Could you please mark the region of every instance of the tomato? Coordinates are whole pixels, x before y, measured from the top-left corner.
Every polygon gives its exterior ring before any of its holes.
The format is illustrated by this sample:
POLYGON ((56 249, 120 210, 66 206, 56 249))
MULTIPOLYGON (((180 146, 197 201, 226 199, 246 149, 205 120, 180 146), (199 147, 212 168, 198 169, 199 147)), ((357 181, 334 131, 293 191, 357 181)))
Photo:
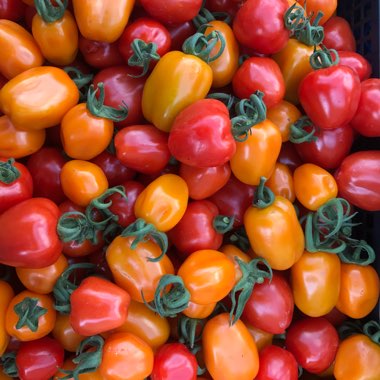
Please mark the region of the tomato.
MULTIPOLYGON (((349 23, 346 19, 338 16, 332 16, 324 25, 324 37, 323 44, 329 49, 341 50, 348 51, 356 52, 356 41, 353 32, 349 23)), ((309 5, 307 3, 307 8, 309 5)))
POLYGON ((51 265, 57 260, 61 253, 62 245, 59 239, 56 231, 56 227, 59 215, 59 209, 53 202, 45 198, 31 198, 15 205, 0 215, 0 224, 2 227, 0 230, 0 262, 4 264, 16 267, 41 268, 51 265))
POLYGON ((74 82, 64 70, 54 67, 46 66, 29 69, 23 72, 8 82, 0 91, 0 101, 3 111, 11 120, 15 127, 25 130, 36 130, 51 127, 61 122, 63 117, 71 108, 77 104, 79 97, 79 92, 74 82))
POLYGON ((20 25, 10 20, 2 19, 0 22, 0 44, 2 51, 2 59, 0 63, 0 73, 9 79, 13 78, 19 74, 29 69, 43 65, 44 59, 37 44, 30 33, 20 25))
POLYGON ((117 236, 108 247, 106 253, 107 262, 112 272, 115 283, 128 292, 133 300, 139 302, 143 302, 142 293, 146 302, 151 302, 154 298, 155 289, 161 277, 166 274, 173 274, 174 270, 173 265, 166 254, 160 261, 153 262, 148 260, 148 258, 156 258, 161 255, 161 251, 158 245, 154 242, 150 240, 138 244, 135 249, 130 248, 134 238, 117 236))
POLYGON ((363 334, 357 334, 344 339, 340 344, 336 355, 336 359, 334 367, 334 375, 337 380, 357 380, 376 379, 380 377, 380 349, 379 345, 363 334))
POLYGON ((214 99, 201 99, 193 103, 185 108, 176 116, 169 135, 168 146, 171 153, 177 160, 190 166, 201 167, 219 166, 228 162, 234 154, 236 150, 236 144, 231 129, 231 123, 228 108, 221 101, 214 99))
POLYGON ((271 345, 266 347, 260 352, 259 357, 260 364, 259 371, 257 375, 256 380, 264 380, 268 379, 279 380, 298 380, 298 365, 293 355, 288 351, 280 347, 273 345, 271 345))
POLYGON ((273 338, 273 334, 264 331, 259 329, 248 322, 242 318, 242 320, 253 338, 259 352, 265 348, 266 347, 272 345, 273 338))
POLYGON ((26 8, 24 3, 20 0, 1 0, 0 3, 0 19, 7 19, 13 21, 17 21, 23 17, 25 9, 26 8))
POLYGON ((0 356, 2 356, 6 350, 9 342, 9 336, 6 329, 5 315, 7 310, 8 306, 14 297, 14 292, 12 288, 8 283, 3 280, 0 280, 0 288, 1 292, 0 305, 0 356))
POLYGON ((111 335, 106 339, 103 350, 102 360, 99 371, 104 380, 139 380, 147 377, 152 373, 154 360, 154 355, 151 347, 140 338, 128 332, 116 333, 111 335))
POLYGON ((338 310, 352 318, 359 319, 368 315, 374 308, 379 300, 380 292, 380 282, 379 277, 375 269, 370 266, 362 266, 354 264, 348 264, 342 263, 341 267, 340 288, 341 288, 336 306, 338 310))
POLYGON ((354 138, 353 128, 349 125, 345 125, 334 129, 317 129, 314 135, 317 139, 315 141, 305 142, 298 144, 294 144, 296 151, 303 161, 309 163, 317 165, 327 170, 337 168, 349 153, 353 144, 354 138), (334 155, 330 153, 334 151, 334 155))
POLYGON ((113 1, 111 7, 109 2, 105 0, 98 1, 95 7, 91 0, 72 0, 75 17, 81 35, 88 39, 98 41, 111 43, 116 41, 121 35, 124 29, 127 24, 134 5, 134 0, 121 0, 113 1))
POLYGON ((369 61, 359 54, 355 52, 351 51, 338 51, 339 57, 339 61, 338 65, 344 65, 352 68, 358 75, 361 81, 368 79, 371 75, 372 71, 372 67, 369 61))
POLYGON ((379 173, 380 167, 380 151, 359 151, 361 152, 353 153, 345 158, 335 174, 335 178, 337 182, 340 196, 346 199, 352 204, 365 210, 372 211, 380 210, 380 183, 379 181, 380 177, 379 173))
POLYGON ((152 125, 132 125, 134 126, 129 126, 117 132, 115 139, 116 157, 126 166, 141 173, 150 174, 157 173, 164 169, 168 163, 170 158, 170 154, 168 146, 168 135, 162 131, 159 130, 152 125))
POLYGON ((355 130, 364 136, 371 137, 380 137, 380 116, 378 110, 378 104, 380 100, 380 79, 372 78, 364 81, 361 85, 361 95, 358 108, 354 117, 350 123, 355 130))
POLYGON ((125 103, 128 109, 128 115, 126 119, 115 124, 117 127, 121 128, 127 126, 143 123, 143 119, 141 102, 145 78, 137 78, 130 75, 133 74, 132 69, 126 66, 114 66, 108 67, 98 72, 92 81, 96 87, 99 83, 103 83, 105 95, 104 104, 111 107, 118 108, 120 104, 125 103))
POLYGON ((300 165, 302 164, 302 161, 296 149, 294 144, 290 142, 286 142, 282 144, 279 156, 278 157, 278 162, 286 165, 290 168, 292 172, 300 165))
MULTIPOLYGON (((74 380, 74 377, 69 377, 71 378, 67 379, 67 374, 62 372, 62 370, 74 370, 77 366, 72 360, 74 359, 72 358, 68 358, 68 360, 67 358, 61 367, 60 366, 60 371, 56 372, 53 379, 51 380, 58 380, 64 378, 68 380, 74 380)), ((79 380, 104 380, 104 379, 100 374, 99 369, 96 370, 92 372, 88 372, 82 373, 76 378, 79 380)))
POLYGON ((337 6, 337 0, 297 0, 303 7, 307 9, 307 16, 316 16, 319 11, 323 12, 323 16, 319 22, 320 26, 321 25, 325 24, 328 19, 333 15, 336 10, 337 6))
POLYGON ((338 334, 333 325, 324 318, 305 318, 294 322, 287 331, 285 346, 294 356, 299 364, 306 370, 311 373, 320 373, 327 369, 334 360, 338 348, 339 342, 338 334))
POLYGON ((299 88, 299 96, 301 104, 307 115, 315 125, 323 129, 333 129, 348 124, 355 114, 358 107, 360 96, 360 81, 358 75, 350 68, 346 66, 331 66, 331 67, 319 69, 308 74, 301 82, 299 88))
POLYGON ((272 58, 264 57, 250 57, 239 67, 234 76, 232 81, 233 91, 236 96, 242 99, 247 98, 257 90, 262 91, 264 94, 263 100, 267 107, 269 108, 275 105, 281 101, 285 94, 285 82, 279 66, 272 58))
POLYGON ((54 308, 53 300, 52 296, 24 290, 16 295, 9 304, 5 316, 5 323, 7 333, 21 341, 30 341, 42 338, 50 333, 53 329, 56 318, 56 312, 54 308))
POLYGON ((22 380, 33 380, 38 378, 40 380, 49 380, 56 372, 57 368, 63 364, 64 358, 64 350, 60 344, 54 339, 47 337, 46 337, 29 342, 23 342, 16 354, 16 365, 18 370, 19 378, 22 380))
POLYGON ((153 370, 151 374, 151 380, 174 380, 178 379, 185 380, 196 380, 197 376, 197 361, 195 357, 184 344, 178 343, 168 343, 159 348, 155 355, 153 370))
POLYGON ((3 372, 4 368, 3 370, 3 366, 0 366, 0 380, 12 380, 12 377, 11 377, 7 375, 3 372))
POLYGON ((299 260, 291 267, 291 282, 295 305, 306 315, 312 317, 318 317, 323 316, 331 311, 337 303, 341 284, 340 280, 341 266, 339 256, 324 252, 318 252, 312 253, 305 251, 299 260))
POLYGON ((164 5, 160 0, 140 0, 141 5, 143 6, 147 13, 151 15, 155 19, 159 20, 165 24, 180 24, 193 19, 198 13, 202 5, 202 0, 167 0, 164 5))
POLYGON ((182 315, 183 314, 188 317, 191 318, 203 319, 208 317, 212 314, 215 309, 216 305, 216 303, 212 303, 205 305, 196 304, 196 303, 189 301, 187 308, 182 311, 182 315))
POLYGON ((289 33, 284 24, 283 18, 285 13, 288 8, 288 4, 286 0, 247 0, 237 12, 233 22, 233 29, 236 37, 240 44, 244 45, 254 50, 255 52, 268 55, 276 53, 284 47, 289 38, 289 33), (255 24, 255 28, 251 27, 255 24))
POLYGON ((292 173, 289 167, 281 163, 276 163, 274 171, 272 175, 271 175, 265 185, 276 195, 281 196, 287 199, 293 203, 295 200, 295 194, 294 183, 292 173))
POLYGON ((206 367, 212 378, 230 380, 236 379, 243 380, 253 380, 259 371, 259 355, 254 341, 244 323, 239 320, 233 325, 230 324, 229 313, 222 313, 207 321, 202 334, 203 353, 206 367))
POLYGON ((85 338, 85 337, 75 332, 73 328, 70 323, 70 316, 67 314, 62 314, 58 313, 56 318, 56 322, 52 331, 52 334, 56 341, 58 341, 66 351, 72 352, 76 352, 76 351, 80 344, 85 338))
POLYGON ((23 284, 28 290, 41 294, 48 294, 52 292, 55 283, 64 270, 68 267, 68 262, 64 255, 60 255, 55 263, 46 267, 42 268, 23 268, 19 267, 15 269, 18 277, 23 284))
POLYGON ((281 334, 287 329, 291 322, 293 316, 294 302, 291 288, 285 279, 279 273, 273 273, 272 281, 265 279, 262 284, 256 284, 242 314, 242 319, 251 325, 264 331, 273 334, 281 334))
POLYGON ((93 199, 101 195, 108 187, 108 182, 104 173, 101 168, 91 162, 80 160, 71 160, 63 165, 60 176, 63 192, 69 199, 78 205, 83 206, 87 206, 91 201, 93 199))

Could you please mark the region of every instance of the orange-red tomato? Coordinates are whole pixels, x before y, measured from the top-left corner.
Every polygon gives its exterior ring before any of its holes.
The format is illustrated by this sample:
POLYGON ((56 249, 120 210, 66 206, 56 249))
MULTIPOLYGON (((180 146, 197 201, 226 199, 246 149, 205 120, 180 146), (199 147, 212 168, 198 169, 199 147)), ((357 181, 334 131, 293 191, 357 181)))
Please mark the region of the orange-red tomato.
POLYGON ((5 316, 7 308, 14 296, 14 292, 11 286, 6 282, 0 279, 0 295, 1 293, 0 302, 0 357, 4 353, 7 347, 9 340, 9 334, 7 333, 6 326, 5 316))
POLYGON ((68 314, 57 314, 56 321, 52 333, 53 337, 59 342, 66 351, 72 352, 76 352, 77 349, 82 340, 83 340, 87 337, 81 335, 74 331, 70 323, 68 314))
POLYGON ((212 303, 205 305, 196 304, 196 303, 190 301, 186 309, 182 311, 183 314, 190 318, 203 319, 209 317, 215 309, 216 303, 212 303))
POLYGON ((267 346, 271 345, 273 341, 273 334, 267 332, 259 329, 243 320, 243 321, 249 332, 253 338, 259 352, 264 348, 267 346))
POLYGON ((252 259, 249 255, 245 253, 237 247, 231 244, 226 244, 221 247, 220 250, 222 252, 227 256, 234 265, 235 269, 235 283, 236 283, 240 280, 242 276, 241 269, 237 260, 236 261, 236 257, 245 263, 249 263, 252 259))
POLYGON ((296 197, 295 193, 293 177, 292 171, 290 169, 287 165, 277 162, 273 173, 266 182, 266 186, 276 195, 281 196, 287 199, 293 203, 296 197))

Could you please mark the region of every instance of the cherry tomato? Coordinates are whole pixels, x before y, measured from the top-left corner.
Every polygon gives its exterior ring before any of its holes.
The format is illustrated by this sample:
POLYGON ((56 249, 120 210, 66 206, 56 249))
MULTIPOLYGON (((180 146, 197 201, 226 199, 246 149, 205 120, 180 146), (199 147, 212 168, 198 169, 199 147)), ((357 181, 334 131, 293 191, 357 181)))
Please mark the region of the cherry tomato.
POLYGON ((0 3, 0 19, 7 19, 13 21, 17 21, 21 19, 23 17, 26 6, 25 5, 21 0, 1 0, 0 3))
POLYGON ((8 332, 7 334, 5 317, 7 308, 14 297, 14 293, 13 289, 9 283, 3 280, 0 280, 0 289, 1 293, 0 302, 0 357, 5 352, 9 343, 10 338, 8 332))
POLYGON ((263 331, 252 325, 243 318, 242 319, 242 320, 253 338, 259 352, 262 350, 266 347, 272 345, 273 338, 273 334, 263 331))
POLYGON ((185 40, 196 32, 193 22, 190 20, 179 24, 170 24, 166 25, 166 27, 170 34, 171 38, 171 49, 174 50, 181 50, 183 44, 185 40))
POLYGON ((281 163, 276 163, 274 171, 272 175, 271 175, 265 185, 276 195, 281 196, 287 199, 293 203, 295 200, 296 194, 295 196, 294 183, 292 173, 288 166, 281 163))
POLYGON ((355 52, 351 51, 338 51, 339 57, 339 61, 338 65, 344 65, 352 68, 358 75, 361 81, 368 79, 371 75, 372 71, 372 67, 369 61, 359 54, 355 52))
POLYGON ((245 253, 240 249, 234 245, 230 244, 226 244, 221 247, 220 250, 222 252, 227 256, 234 265, 235 267, 235 283, 239 283, 238 282, 242 277, 242 271, 238 262, 236 258, 240 259, 243 262, 248 264, 252 259, 249 255, 245 253))
POLYGON ((196 304, 196 303, 190 301, 188 304, 187 308, 182 311, 183 314, 190 318, 192 318, 203 319, 208 317, 212 314, 215 309, 216 305, 216 303, 212 303, 205 305, 196 304))
POLYGON ((300 165, 302 164, 302 161, 296 149, 294 144, 290 142, 286 142, 282 144, 279 156, 278 157, 278 162, 286 165, 290 168, 292 172, 300 165))
MULTIPOLYGON (((324 37, 323 44, 329 49, 341 50, 348 51, 356 52, 356 41, 354 36, 350 25, 348 21, 341 17, 337 16, 333 16, 323 25, 324 31, 324 37)), ((308 2, 307 7, 310 6, 308 2)))
POLYGON ((85 337, 75 332, 70 322, 70 316, 67 314, 62 314, 58 313, 57 315, 55 324, 52 333, 53 337, 59 342, 66 351, 73 352, 75 353, 81 342, 85 337))
MULTIPOLYGON (((67 380, 75 380, 74 377, 69 377, 71 378, 67 379, 67 374, 62 372, 62 370, 73 370, 78 366, 73 361, 72 362, 73 358, 69 358, 64 361, 64 362, 59 371, 55 373, 54 377, 51 379, 56 380, 58 380, 64 378, 67 380)), ((96 370, 92 372, 81 373, 77 378, 79 380, 104 380, 104 379, 101 375, 99 369, 96 370)))
POLYGON ((312 21, 319 11, 323 12, 323 16, 319 22, 320 26, 321 25, 325 24, 328 19, 333 15, 336 10, 337 6, 337 0, 297 0, 303 7, 307 9, 307 15, 312 17, 312 21))

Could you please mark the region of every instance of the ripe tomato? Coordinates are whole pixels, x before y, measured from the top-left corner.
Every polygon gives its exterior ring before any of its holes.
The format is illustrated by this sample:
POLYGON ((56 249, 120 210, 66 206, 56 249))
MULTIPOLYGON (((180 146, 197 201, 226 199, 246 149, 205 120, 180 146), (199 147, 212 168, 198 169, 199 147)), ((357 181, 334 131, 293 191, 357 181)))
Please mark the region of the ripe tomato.
POLYGON ((282 144, 279 156, 278 157, 278 162, 286 165, 290 168, 292 172, 300 165, 302 164, 302 160, 298 154, 294 144, 290 142, 286 142, 282 144))
POLYGON ((337 0, 298 0, 298 3, 307 9, 307 16, 316 16, 319 11, 323 12, 323 16, 318 24, 323 25, 333 15, 336 10, 337 6, 337 0))
POLYGON ((25 9, 26 8, 24 3, 20 0, 1 0, 0 3, 0 19, 5 19, 13 21, 17 21, 23 17, 25 9))
POLYGON ((167 24, 166 27, 169 32, 171 36, 171 50, 181 50, 183 44, 185 40, 196 32, 196 30, 192 20, 189 20, 179 24, 167 24))
MULTIPOLYGON (((67 380, 75 380, 74 377, 69 377, 71 378, 67 379, 67 373, 63 373, 62 370, 73 370, 78 366, 72 361, 73 359, 74 358, 70 357, 69 358, 65 360, 62 366, 60 366, 60 371, 56 372, 52 380, 58 380, 64 378, 67 380)), ((96 370, 92 372, 88 372, 79 374, 78 379, 79 380, 104 380, 99 371, 99 369, 96 369, 96 370)))
POLYGON ((367 80, 371 75, 372 71, 372 67, 369 61, 359 54, 355 52, 351 51, 338 51, 339 57, 339 61, 338 65, 344 65, 352 68, 358 75, 361 81, 367 80))
POLYGON ((289 167, 281 163, 276 162, 275 167, 273 174, 271 175, 265 185, 276 195, 281 196, 287 199, 293 203, 295 200, 296 195, 295 194, 294 183, 292 173, 289 167))
POLYGON ((203 319, 208 317, 212 314, 215 309, 216 305, 216 303, 212 303, 205 305, 196 304, 196 303, 189 301, 187 308, 182 311, 182 313, 186 316, 190 318, 203 319))
POLYGON ((14 297, 14 292, 12 287, 8 283, 3 280, 0 280, 0 289, 1 293, 0 302, 0 355, 1 357, 6 350, 9 342, 9 336, 6 329, 5 317, 8 306, 14 297))
POLYGON ((272 345, 273 338, 273 334, 263 331, 252 325, 243 318, 242 319, 242 320, 253 338, 257 347, 258 351, 260 352, 266 347, 272 345))
POLYGON ((56 319, 54 327, 52 331, 52 334, 56 341, 58 341, 66 351, 75 353, 81 342, 85 337, 75 332, 70 322, 70 318, 69 314, 62 314, 58 313, 56 319))
MULTIPOLYGON (((323 25, 324 31, 324 37, 323 44, 329 49, 341 50, 348 51, 356 52, 356 41, 354 36, 350 25, 348 21, 341 17, 337 16, 333 16, 323 25)), ((308 2, 307 7, 310 6, 308 2)))

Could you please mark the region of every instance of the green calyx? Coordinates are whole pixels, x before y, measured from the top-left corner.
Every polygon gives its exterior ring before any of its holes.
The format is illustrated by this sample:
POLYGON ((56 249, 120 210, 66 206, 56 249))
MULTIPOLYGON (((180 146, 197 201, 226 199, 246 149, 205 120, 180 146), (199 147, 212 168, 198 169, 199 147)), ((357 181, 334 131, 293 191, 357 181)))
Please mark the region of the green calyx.
POLYGON ((338 328, 339 338, 343 340, 353 335, 359 334, 363 334, 372 340, 375 344, 380 345, 380 323, 377 321, 371 320, 363 324, 363 322, 359 320, 348 320, 343 322, 343 324, 338 328))
POLYGON ((118 109, 108 106, 104 105, 105 95, 104 88, 104 84, 101 82, 97 84, 97 89, 93 84, 89 88, 87 98, 87 108, 91 114, 96 117, 103 118, 111 120, 115 122, 120 122, 126 119, 128 115, 128 108, 124 102, 120 105, 118 109), (99 91, 99 98, 96 97, 96 95, 99 91))
POLYGON ((242 277, 231 291, 230 296, 232 303, 230 314, 230 321, 231 325, 235 324, 240 318, 256 284, 262 284, 266 278, 271 281, 273 275, 271 267, 265 259, 258 258, 246 263, 237 257, 234 258, 238 263, 242 273, 242 277), (265 269, 259 268, 259 265, 263 266, 265 269))
POLYGON ((16 329, 20 329, 25 326, 29 328, 32 332, 36 332, 38 330, 38 326, 40 317, 47 313, 48 310, 38 305, 39 299, 35 298, 26 297, 19 303, 14 306, 14 310, 18 317, 18 321, 16 324, 16 329))
POLYGON ((179 341, 187 346, 190 350, 194 349, 196 343, 201 340, 203 328, 205 324, 205 319, 197 319, 188 317, 184 315, 180 315, 178 322, 178 329, 179 341))
POLYGON ((154 240, 156 244, 160 247, 161 251, 160 257, 152 258, 148 258, 148 261, 157 262, 161 260, 167 251, 168 247, 168 239, 166 234, 160 231, 158 231, 154 225, 146 222, 143 218, 138 218, 135 222, 131 224, 121 232, 121 237, 128 237, 132 236, 135 237, 131 245, 131 249, 135 249, 140 242, 144 242, 150 239, 154 240))
POLYGON ((232 230, 234 224, 235 218, 234 216, 230 216, 218 215, 213 220, 213 227, 217 233, 222 234, 224 234, 232 230))
POLYGON ((266 113, 267 109, 265 104, 263 101, 264 93, 260 91, 256 91, 255 93, 251 95, 249 99, 243 99, 239 101, 235 104, 235 110, 236 116, 231 119, 232 129, 232 133, 235 140, 239 142, 242 142, 246 140, 251 132, 251 128, 256 125, 262 122, 266 119, 266 113))
POLYGON ((60 369, 60 372, 64 373, 67 375, 61 379, 66 380, 73 378, 75 380, 79 380, 79 375, 96 371, 100 365, 102 360, 102 354, 104 343, 104 339, 99 335, 94 335, 83 340, 80 344, 76 352, 76 357, 72 360, 76 367, 72 370, 60 369))
POLYGON ((129 74, 131 77, 138 78, 142 77, 146 75, 149 69, 151 62, 160 60, 160 56, 157 52, 157 44, 151 42, 147 43, 140 39, 136 39, 131 43, 131 47, 133 54, 128 60, 128 65, 132 67, 140 67, 143 69, 141 74, 136 76, 129 74))
POLYGON ((233 231, 233 233, 229 236, 229 240, 232 244, 236 246, 244 252, 248 251, 250 247, 250 243, 245 229, 244 226, 242 226, 233 231))
POLYGON ((275 199, 275 195, 274 194, 269 188, 265 186, 265 183, 267 179, 265 177, 261 177, 260 182, 254 193, 253 206, 262 209, 266 208, 272 205, 275 199))
POLYGON ((226 24, 230 24, 231 22, 231 16, 226 12, 212 12, 207 9, 204 7, 202 7, 199 12, 197 16, 192 20, 194 25, 197 29, 201 28, 203 25, 207 24, 212 21, 216 20, 220 20, 226 23, 226 24))
POLYGON ((334 49, 328 49, 323 45, 322 44, 322 49, 318 51, 315 47, 313 53, 310 57, 310 64, 314 70, 317 70, 334 66, 338 64, 340 59, 339 60, 339 55, 337 51, 334 49))
POLYGON ((67 73, 74 82, 78 89, 80 94, 80 101, 85 101, 87 97, 88 87, 90 83, 91 83, 94 76, 93 74, 85 74, 81 72, 78 68, 71 66, 66 66, 63 70, 67 73))
POLYGON ((379 345, 380 345, 380 326, 379 322, 374 321, 370 321, 366 323, 365 323, 363 327, 363 331, 365 335, 366 335, 375 343, 379 345))
POLYGON ((181 277, 173 275, 163 275, 160 279, 155 292, 154 301, 150 304, 145 301, 143 292, 141 293, 144 302, 148 308, 157 313, 162 317, 174 317, 187 308, 190 300, 190 292, 187 290, 181 277))
POLYGON ((0 162, 0 183, 5 183, 3 184, 9 185, 16 181, 20 176, 21 174, 19 170, 14 166, 15 160, 11 158, 4 162, 0 162))
POLYGON ((290 127, 290 132, 289 141, 296 144, 301 144, 301 143, 317 141, 315 134, 317 130, 315 126, 311 120, 306 116, 302 116, 294 123, 290 127))
POLYGON ((19 376, 18 371, 18 369, 16 363, 16 353, 17 352, 14 351, 10 352, 5 352, 0 358, 0 362, 3 368, 3 373, 10 377, 15 378, 19 376))
POLYGON ((75 271, 83 269, 92 270, 95 268, 95 265, 91 263, 78 263, 71 265, 61 274, 56 283, 53 289, 53 293, 55 300, 55 304, 54 306, 57 311, 63 314, 69 314, 71 309, 70 301, 70 297, 73 292, 78 286, 76 283, 75 271), (69 278, 74 273, 74 277, 73 281, 70 281, 69 278))
POLYGON ((229 111, 231 111, 233 107, 234 107, 238 100, 234 95, 225 93, 212 93, 207 95, 207 98, 212 99, 218 100, 225 104, 229 111))
POLYGON ((34 0, 34 4, 37 12, 42 19, 47 23, 52 23, 62 19, 67 8, 68 4, 68 0, 55 0, 55 5, 52 4, 52 0, 34 0))

